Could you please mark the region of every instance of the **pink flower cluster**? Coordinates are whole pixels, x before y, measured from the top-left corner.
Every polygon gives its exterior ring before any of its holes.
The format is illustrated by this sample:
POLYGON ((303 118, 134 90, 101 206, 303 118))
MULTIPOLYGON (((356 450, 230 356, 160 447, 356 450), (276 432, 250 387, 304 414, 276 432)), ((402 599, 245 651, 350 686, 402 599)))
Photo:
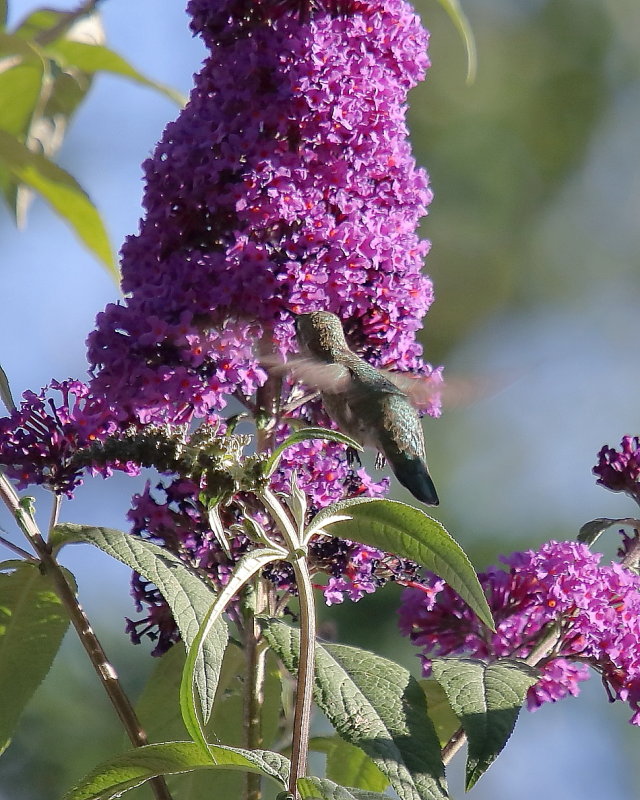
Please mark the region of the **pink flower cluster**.
POLYGON ((600 565, 601 556, 580 543, 550 541, 536 551, 518 552, 502 559, 507 569, 491 568, 479 576, 497 625, 496 633, 489 632, 454 592, 440 581, 432 581, 425 593, 416 589, 405 589, 400 613, 400 629, 420 648, 425 672, 429 671, 429 657, 463 654, 490 661, 502 657, 527 657, 542 638, 556 630, 559 638, 539 663, 540 679, 528 692, 529 709, 579 693, 579 682, 588 679, 590 666, 600 674, 611 700, 619 699, 628 703, 633 711, 632 724, 640 725, 640 576, 618 564, 600 565))

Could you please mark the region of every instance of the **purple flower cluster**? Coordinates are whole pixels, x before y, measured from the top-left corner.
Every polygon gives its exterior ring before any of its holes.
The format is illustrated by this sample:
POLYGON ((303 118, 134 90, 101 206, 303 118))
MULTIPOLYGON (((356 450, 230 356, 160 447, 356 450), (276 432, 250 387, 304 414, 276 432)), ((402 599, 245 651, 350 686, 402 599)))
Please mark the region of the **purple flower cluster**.
POLYGON ((180 422, 221 408, 230 394, 248 397, 266 380, 254 344, 283 355, 296 349, 291 312, 329 309, 345 320, 348 336, 368 359, 404 370, 423 369, 415 333, 432 300, 432 282, 420 272, 428 246, 414 231, 431 198, 427 177, 412 158, 404 116, 407 91, 425 75, 427 34, 404 0, 365 0, 343 3, 217 0, 191 0, 194 32, 201 34, 210 50, 185 109, 166 129, 153 157, 145 163, 145 215, 138 234, 127 239, 122 251, 124 303, 111 305, 101 314, 87 344, 94 372, 93 391, 104 394, 125 420, 180 422))
POLYGON ((625 492, 640 504, 640 437, 623 436, 619 450, 605 446, 601 449, 598 455, 598 463, 592 471, 599 477, 597 483, 615 492, 625 492))
MULTIPOLYGON (((250 511, 249 506, 233 503, 220 509, 225 529, 234 533, 228 542, 229 556, 222 550, 208 524, 206 510, 197 499, 199 487, 186 479, 158 482, 153 488, 149 482, 142 493, 136 496, 129 516, 135 534, 151 540, 177 554, 187 563, 205 573, 217 587, 225 586, 237 560, 254 545, 242 531, 242 520, 250 511)), ((327 605, 340 603, 346 598, 357 601, 389 580, 404 580, 415 576, 415 566, 397 559, 391 564, 383 552, 336 538, 320 537, 309 544, 309 564, 311 573, 329 575, 328 583, 316 586, 323 592, 327 605)), ((145 612, 139 620, 127 620, 127 629, 136 645, 145 634, 156 643, 153 654, 161 655, 180 637, 165 601, 155 587, 134 574, 132 592, 138 612, 145 612)), ((266 568, 263 574, 279 593, 295 595, 297 591, 293 571, 288 563, 279 562, 266 568)), ((252 514, 263 526, 267 523, 260 511, 252 510, 252 514)))
MULTIPOLYGON (((34 483, 44 485, 56 493, 72 496, 74 489, 81 484, 84 466, 76 460, 79 450, 107 438, 117 427, 114 417, 108 407, 91 395, 87 386, 79 381, 69 380, 63 382, 53 381, 38 394, 28 391, 24 392, 22 405, 8 416, 0 419, 0 462, 9 477, 15 480, 20 489, 34 483), (56 392, 61 398, 53 400, 56 392)), ((112 467, 135 473, 136 467, 131 464, 112 463, 94 469, 108 477, 112 467)))
POLYGON ((423 668, 428 674, 430 657, 463 654, 489 660, 505 657, 527 657, 554 625, 559 635, 549 651, 538 663, 541 672, 539 681, 528 691, 528 705, 531 710, 579 691, 578 682, 588 679, 588 666, 600 673, 610 699, 627 701, 633 710, 632 724, 640 724, 640 577, 618 564, 600 565, 601 554, 592 553, 583 543, 550 541, 536 551, 518 552, 502 559, 508 569, 491 568, 479 576, 496 622, 497 632, 491 635, 452 589, 439 581, 432 581, 424 593, 416 589, 405 589, 400 613, 400 628, 422 650, 423 668))

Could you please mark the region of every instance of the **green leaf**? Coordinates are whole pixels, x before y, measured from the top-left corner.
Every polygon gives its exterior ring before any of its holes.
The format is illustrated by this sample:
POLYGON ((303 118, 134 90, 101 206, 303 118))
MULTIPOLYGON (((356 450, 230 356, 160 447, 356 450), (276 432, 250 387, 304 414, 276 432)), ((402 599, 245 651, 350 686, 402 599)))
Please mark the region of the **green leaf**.
MULTIPOLYGON (((78 525, 68 523, 58 525, 54 530, 54 540, 57 544, 63 542, 86 542, 95 545, 108 554, 130 567, 156 586, 169 605, 186 646, 190 647, 198 636, 201 624, 205 619, 215 595, 211 587, 190 570, 184 562, 168 551, 152 543, 114 529, 78 525)), ((211 626, 203 646, 204 654, 196 660, 195 677, 203 718, 208 719, 213 705, 220 668, 228 636, 226 625, 219 617, 211 626)))
MULTIPOLYGON (((393 662, 366 651, 347 646, 318 644, 316 648, 314 700, 342 738, 363 750, 388 779, 401 800, 443 800, 447 795, 439 743, 428 715, 424 693, 417 682, 406 669, 393 662)), ((299 653, 299 631, 277 620, 263 620, 265 637, 289 671, 295 674, 299 653)))
POLYGON ((425 694, 427 702, 428 714, 434 725, 441 747, 444 747, 461 725, 460 719, 454 712, 442 687, 434 678, 420 680, 419 682, 425 694))
POLYGON ((30 45, 18 37, 6 34, 0 34, 0 51, 4 56, 0 62, 0 130, 21 137, 29 127, 36 107, 40 100, 45 73, 45 61, 30 45))
POLYGON ((613 526, 625 526, 638 527, 639 521, 633 518, 596 518, 586 523, 581 527, 577 539, 591 548, 597 540, 607 529, 613 526))
POLYGON ((130 79, 144 86, 158 91, 180 106, 184 105, 186 99, 178 92, 145 76, 137 70, 124 58, 104 45, 94 45, 67 39, 60 39, 44 48, 47 54, 53 56, 60 65, 64 68, 74 67, 86 73, 106 72, 130 79))
POLYGON ((326 773, 327 778, 342 786, 348 786, 375 792, 384 792, 390 782, 380 771, 369 757, 360 748, 350 744, 338 736, 331 737, 317 737, 311 740, 309 744, 310 750, 327 754, 326 773))
MULTIPOLYGON (((150 740, 158 742, 187 739, 187 732, 182 719, 179 703, 179 690, 185 659, 185 649, 178 643, 160 658, 136 706, 136 713, 150 740)), ((244 673, 246 668, 244 652, 231 641, 225 652, 212 713, 206 728, 207 738, 211 741, 223 742, 228 746, 240 747, 244 743, 245 733, 243 699, 244 673)), ((199 800, 204 797, 237 798, 242 791, 243 777, 240 773, 227 770, 199 770, 169 778, 169 787, 176 800, 199 800)), ((281 700, 281 682, 274 655, 268 652, 264 686, 264 702, 262 708, 262 733, 265 746, 270 747, 275 742, 279 728, 281 700)))
MULTIPOLYGON (((199 666, 202 662, 202 647, 221 620, 223 611, 244 585, 267 564, 283 558, 286 553, 282 548, 265 548, 244 554, 237 563, 232 574, 216 599, 206 613, 195 636, 189 645, 180 688, 180 703, 184 723, 190 736, 205 750, 208 745, 204 728, 209 715, 204 713, 204 708, 211 708, 208 698, 199 696, 202 682, 198 680, 199 666)), ((218 671, 220 662, 217 662, 218 671)))
POLYGON ((330 780, 326 779, 311 777, 298 778, 297 785, 297 789, 302 800, 381 800, 388 799, 388 795, 376 792, 368 791, 339 785, 330 780))
POLYGON ((26 146, 9 134, 0 130, 0 166, 4 166, 14 178, 36 190, 62 218, 66 220, 79 238, 113 275, 118 276, 107 233, 98 212, 88 196, 73 177, 44 156, 30 151, 26 146))
POLYGON ((64 607, 54 591, 54 584, 48 576, 41 573, 37 566, 23 562, 14 572, 0 574, 0 752, 6 746, 25 706, 48 672, 61 643, 69 622, 64 607))
POLYGON ((0 24, 2 27, 6 26, 7 19, 8 13, 8 0, 0 0, 0 24))
POLYGON ((539 675, 536 669, 517 659, 503 659, 487 664, 473 659, 444 658, 432 660, 432 675, 442 686, 454 711, 458 716, 468 739, 468 751, 466 773, 466 790, 470 789, 502 751, 513 730, 516 720, 529 688, 538 681, 539 675))
POLYGON ((447 582, 490 629, 494 630, 492 615, 474 569, 462 549, 440 523, 419 509, 397 501, 362 498, 338 502, 324 509, 312 520, 311 526, 315 528, 325 519, 337 513, 350 516, 351 520, 337 521, 332 526, 331 533, 336 536, 383 550, 418 563, 447 582))
POLYGON ((472 28, 460 4, 459 0, 437 0, 448 15, 452 21, 463 41, 467 57, 467 84, 472 84, 475 80, 477 69, 477 56, 475 40, 472 28))
POLYGON ((0 365, 0 399, 10 415, 16 407, 11 391, 9 382, 6 374, 0 365))
POLYGON ((310 439, 323 439, 344 444, 357 450, 363 451, 362 446, 352 438, 338 431, 317 427, 308 427, 297 430, 288 437, 278 446, 264 463, 263 467, 265 475, 268 477, 274 472, 284 451, 289 447, 300 442, 310 439))
POLYGON ((227 769, 247 771, 265 775, 273 779, 280 785, 286 785, 289 763, 287 759, 274 752, 257 750, 251 751, 215 745, 210 746, 208 755, 192 742, 172 742, 144 746, 123 754, 99 766, 64 796, 64 800, 109 800, 157 776, 183 773, 199 769, 227 769))

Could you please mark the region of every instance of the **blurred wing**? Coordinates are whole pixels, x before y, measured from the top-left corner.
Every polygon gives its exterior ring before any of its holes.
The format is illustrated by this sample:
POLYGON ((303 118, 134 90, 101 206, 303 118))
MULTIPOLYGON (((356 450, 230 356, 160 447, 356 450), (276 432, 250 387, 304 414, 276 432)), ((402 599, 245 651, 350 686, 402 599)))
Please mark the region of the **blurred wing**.
POLYGON ((444 380, 438 371, 429 377, 412 374, 381 370, 387 378, 406 394, 414 406, 421 410, 428 410, 434 406, 438 409, 442 401, 446 407, 468 406, 475 402, 498 393, 519 378, 520 374, 515 373, 489 376, 451 376, 444 380))
POLYGON ((444 382, 440 373, 436 372, 431 376, 427 377, 423 376, 386 370, 381 370, 385 377, 400 389, 409 399, 415 407, 424 410, 432 406, 439 407, 444 386, 444 382))
POLYGON ((351 374, 347 367, 336 363, 329 363, 308 357, 295 357, 286 361, 271 359, 261 359, 264 366, 272 373, 289 375, 293 382, 300 382, 317 391, 329 393, 339 393, 347 390, 352 380, 351 374))

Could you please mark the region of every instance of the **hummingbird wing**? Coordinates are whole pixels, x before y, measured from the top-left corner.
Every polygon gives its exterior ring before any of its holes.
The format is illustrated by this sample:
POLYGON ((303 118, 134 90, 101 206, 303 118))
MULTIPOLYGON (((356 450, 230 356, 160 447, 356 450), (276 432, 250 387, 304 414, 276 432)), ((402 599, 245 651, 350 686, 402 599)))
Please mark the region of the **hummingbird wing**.
POLYGON ((261 359, 261 363, 271 372, 282 375, 286 374, 290 376, 293 382, 300 382, 319 392, 338 393, 347 390, 351 381, 351 373, 347 367, 338 363, 329 363, 310 357, 294 357, 284 361, 274 357, 261 359))

